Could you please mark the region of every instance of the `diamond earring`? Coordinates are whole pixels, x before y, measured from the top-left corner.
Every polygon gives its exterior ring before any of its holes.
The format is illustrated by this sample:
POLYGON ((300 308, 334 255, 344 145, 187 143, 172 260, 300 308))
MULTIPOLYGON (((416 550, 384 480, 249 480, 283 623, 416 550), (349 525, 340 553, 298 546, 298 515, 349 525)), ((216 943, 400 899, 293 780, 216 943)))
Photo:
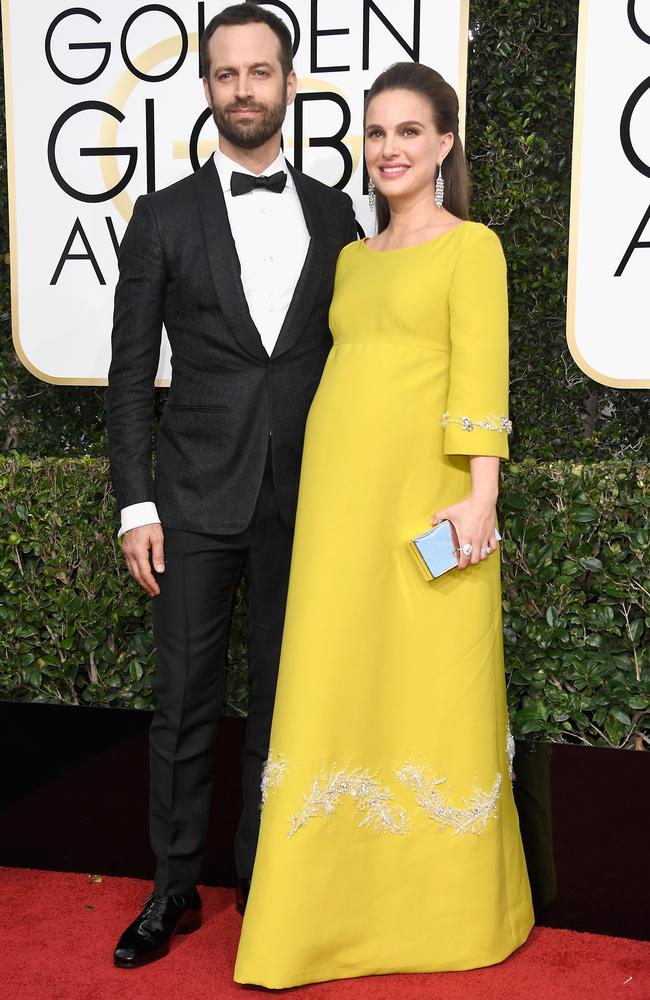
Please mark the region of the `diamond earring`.
POLYGON ((368 184, 368 189, 369 207, 371 211, 375 211, 376 199, 376 191, 374 182, 370 178, 368 184))
POLYGON ((438 166, 438 173, 435 185, 435 203, 438 208, 442 208, 443 206, 445 182, 442 173, 442 161, 438 166))

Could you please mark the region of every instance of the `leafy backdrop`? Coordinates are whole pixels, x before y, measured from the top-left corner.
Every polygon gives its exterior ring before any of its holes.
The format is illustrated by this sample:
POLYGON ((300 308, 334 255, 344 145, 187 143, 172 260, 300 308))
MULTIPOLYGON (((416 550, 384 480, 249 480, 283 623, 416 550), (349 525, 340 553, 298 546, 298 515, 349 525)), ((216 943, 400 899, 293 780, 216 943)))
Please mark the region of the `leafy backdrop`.
MULTIPOLYGON (((497 229, 509 262, 511 318, 511 414, 514 424, 510 465, 504 476, 502 501, 508 530, 504 551, 504 605, 510 692, 517 733, 636 746, 647 739, 648 669, 647 479, 650 392, 600 386, 574 365, 565 341, 566 281, 577 0, 471 0, 467 142, 473 188, 473 217, 497 229)), ((105 473, 104 389, 46 386, 21 367, 11 346, 5 150, 0 163, 0 447, 4 455, 0 532, 0 596, 3 625, 0 696, 147 706, 152 660, 147 605, 126 578, 114 541, 115 520, 105 473)), ((245 711, 243 612, 240 606, 232 636, 229 710, 245 711)))
MULTIPOLYGON (((650 477, 647 466, 614 461, 580 465, 564 461, 542 464, 527 462, 509 465, 504 472, 500 522, 503 529, 503 605, 511 714, 516 734, 564 738, 613 746, 650 744, 650 689, 648 591, 643 585, 650 562, 650 477)), ((0 696, 24 700, 143 707, 151 705, 151 682, 154 663, 148 603, 128 577, 115 538, 114 512, 104 459, 37 459, 0 456, 0 485, 4 500, 0 512, 0 696)), ((240 602, 232 635, 227 701, 230 713, 246 711, 245 618, 240 602)))

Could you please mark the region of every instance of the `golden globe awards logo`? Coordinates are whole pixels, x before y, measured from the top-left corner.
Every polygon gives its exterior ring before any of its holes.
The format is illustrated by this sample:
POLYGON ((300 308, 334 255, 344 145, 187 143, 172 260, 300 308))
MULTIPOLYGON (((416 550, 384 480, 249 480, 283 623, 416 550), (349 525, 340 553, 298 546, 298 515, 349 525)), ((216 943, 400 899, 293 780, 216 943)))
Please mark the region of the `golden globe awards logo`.
MULTIPOLYGON (((15 347, 25 366, 47 381, 81 384, 105 383, 109 364, 113 292, 117 276, 117 252, 135 200, 142 193, 155 191, 198 169, 214 150, 217 138, 210 110, 205 106, 198 43, 206 23, 229 2, 181 0, 166 4, 95 0, 82 6, 3 0, 3 30, 8 120, 11 220, 12 304, 15 347)), ((432 64, 455 85, 464 100, 468 18, 468 0, 431 5, 417 0, 329 0, 268 0, 263 4, 284 20, 292 34, 299 91, 283 129, 284 150, 291 163, 325 182, 347 190, 354 199, 360 225, 368 231, 373 222, 367 203, 367 184, 362 155, 362 113, 364 96, 374 77, 393 61, 411 59, 432 64)), ((170 378, 169 347, 164 337, 157 380, 163 385, 170 378)))

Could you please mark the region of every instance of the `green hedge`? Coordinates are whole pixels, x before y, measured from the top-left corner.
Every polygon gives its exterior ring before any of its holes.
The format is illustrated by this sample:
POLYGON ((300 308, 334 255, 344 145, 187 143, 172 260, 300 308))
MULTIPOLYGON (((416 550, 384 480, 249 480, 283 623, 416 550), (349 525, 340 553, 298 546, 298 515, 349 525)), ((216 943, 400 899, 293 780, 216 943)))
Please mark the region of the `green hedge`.
MULTIPOLYGON (((20 455, 0 458, 0 699, 143 708, 151 707, 151 680, 154 664, 149 602, 129 576, 116 536, 115 507, 103 459, 33 460, 20 455)), ((244 613, 238 606, 231 631, 231 658, 226 709, 233 715, 246 710, 244 613)))
MULTIPOLYGON (((648 577, 650 483, 647 468, 615 462, 581 466, 563 462, 540 465, 530 462, 504 468, 501 517, 504 530, 503 604, 511 715, 515 734, 614 746, 650 745, 650 695, 648 577)), ((154 665, 148 601, 129 578, 116 539, 115 514, 104 460, 44 460, 0 456, 0 620, 0 697, 16 700, 74 703, 144 708, 151 704, 151 678, 154 665)), ((246 711, 245 614, 239 605, 232 633, 227 711, 241 713, 246 711)))
POLYGON ((642 747, 650 744, 650 572, 650 473, 646 464, 636 466, 618 462, 577 465, 561 462, 544 465, 529 463, 505 468, 501 509, 505 519, 503 597, 506 666, 510 676, 509 697, 516 734, 559 739, 565 734, 589 744, 642 747))

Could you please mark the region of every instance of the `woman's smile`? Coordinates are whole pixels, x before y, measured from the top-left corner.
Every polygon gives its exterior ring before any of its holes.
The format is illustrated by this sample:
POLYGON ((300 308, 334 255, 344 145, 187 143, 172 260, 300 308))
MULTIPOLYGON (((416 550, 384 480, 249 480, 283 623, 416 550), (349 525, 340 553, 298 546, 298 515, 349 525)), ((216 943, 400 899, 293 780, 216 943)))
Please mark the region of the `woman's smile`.
POLYGON ((388 179, 403 177, 410 168, 410 165, 400 163, 398 164, 387 164, 379 166, 379 170, 383 178, 388 179))

